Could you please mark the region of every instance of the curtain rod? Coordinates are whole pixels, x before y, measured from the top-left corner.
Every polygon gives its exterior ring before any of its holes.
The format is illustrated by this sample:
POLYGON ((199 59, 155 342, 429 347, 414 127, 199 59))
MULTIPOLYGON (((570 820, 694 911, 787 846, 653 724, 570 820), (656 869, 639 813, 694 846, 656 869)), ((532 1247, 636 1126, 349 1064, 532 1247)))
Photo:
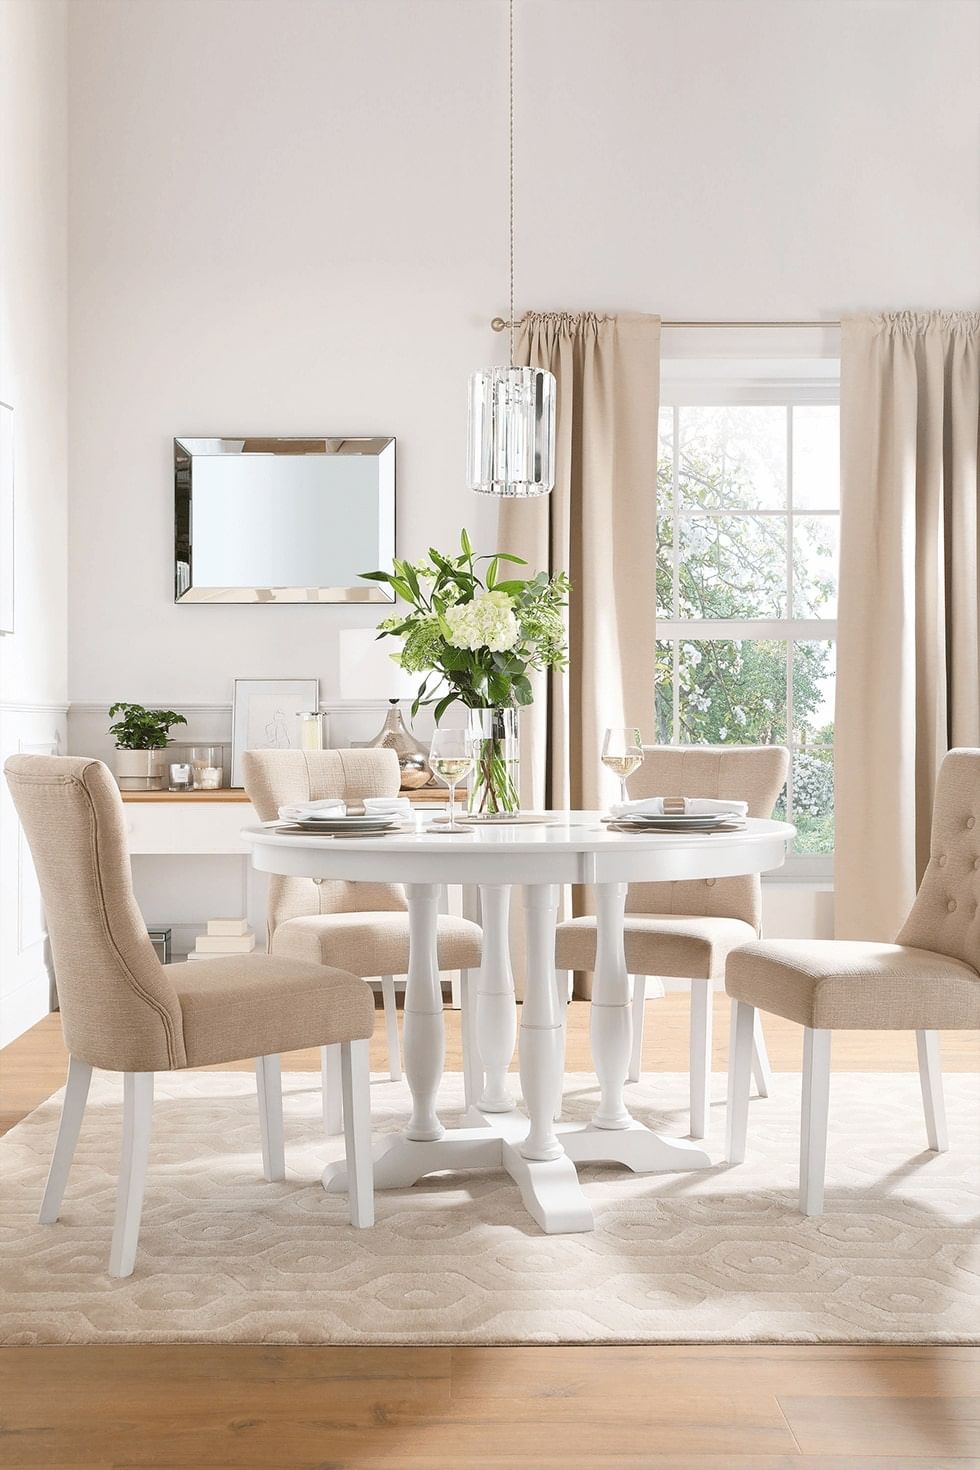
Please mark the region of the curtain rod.
MULTIPOLYGON (((665 328, 699 329, 750 328, 839 328, 842 324, 840 320, 812 320, 785 321, 687 321, 661 320, 661 326, 665 328)), ((512 326, 516 329, 522 325, 524 318, 516 319, 512 322, 500 317, 494 317, 490 324, 493 331, 498 332, 506 330, 512 326)))

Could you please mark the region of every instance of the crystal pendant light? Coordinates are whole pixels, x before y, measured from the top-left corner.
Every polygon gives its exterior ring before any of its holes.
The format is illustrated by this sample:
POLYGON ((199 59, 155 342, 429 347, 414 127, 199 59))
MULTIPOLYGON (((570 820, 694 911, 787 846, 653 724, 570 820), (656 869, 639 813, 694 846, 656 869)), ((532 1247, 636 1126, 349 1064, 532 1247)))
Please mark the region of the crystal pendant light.
POLYGON ((468 448, 468 485, 473 491, 504 497, 532 497, 548 493, 554 486, 556 380, 551 372, 514 364, 514 252, 515 229, 514 140, 514 0, 509 0, 509 216, 510 310, 509 314, 510 366, 482 368, 471 375, 469 386, 468 448))

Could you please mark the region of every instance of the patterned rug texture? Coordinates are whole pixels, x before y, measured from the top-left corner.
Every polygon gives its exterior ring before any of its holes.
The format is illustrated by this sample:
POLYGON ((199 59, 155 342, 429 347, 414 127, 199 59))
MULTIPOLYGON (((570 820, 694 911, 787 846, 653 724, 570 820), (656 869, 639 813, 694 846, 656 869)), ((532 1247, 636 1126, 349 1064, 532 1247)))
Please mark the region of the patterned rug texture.
MULTIPOLYGON (((796 1210, 800 1077, 778 1072, 770 1099, 752 1099, 746 1164, 683 1174, 635 1176, 617 1165, 584 1167, 579 1174, 597 1215, 594 1233, 547 1237, 525 1213, 510 1177, 491 1171, 433 1175, 410 1189, 378 1193, 376 1228, 358 1232, 347 1224, 346 1197, 325 1195, 318 1181, 325 1161, 342 1155, 342 1143, 321 1135, 319 1076, 300 1072, 284 1076, 287 1180, 273 1185, 261 1178, 254 1075, 219 1071, 158 1076, 153 1142, 136 1273, 124 1282, 106 1276, 121 1122, 121 1081, 97 1073, 59 1223, 42 1228, 36 1216, 60 1111, 60 1092, 0 1139, 0 1341, 7 1343, 209 1342, 370 1344, 794 1342, 861 1343, 977 1343, 980 1337, 980 1078, 956 1074, 945 1077, 951 1149, 940 1157, 927 1152, 917 1078, 911 1074, 834 1074, 825 1215, 805 1220, 796 1210)), ((687 1130, 687 1076, 652 1073, 626 1091, 634 1115, 670 1134, 687 1130)), ((410 1112, 407 1086, 376 1078, 371 1089, 376 1130, 400 1128, 410 1112)), ((566 1117, 587 1119, 596 1103, 595 1078, 574 1074, 566 1079, 566 1117)), ((447 1074, 439 1099, 448 1125, 461 1116, 461 1078, 447 1074)), ((708 1149, 722 1159, 724 1077, 718 1077, 708 1149)))

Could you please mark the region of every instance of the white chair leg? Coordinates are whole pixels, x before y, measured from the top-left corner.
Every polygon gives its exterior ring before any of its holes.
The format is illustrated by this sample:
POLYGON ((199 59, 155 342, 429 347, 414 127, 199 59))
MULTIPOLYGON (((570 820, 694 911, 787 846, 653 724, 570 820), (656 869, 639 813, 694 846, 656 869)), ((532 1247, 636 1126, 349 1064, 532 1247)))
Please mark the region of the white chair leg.
POLYGON ((271 1182, 284 1180, 285 1175, 281 1070, 280 1056, 275 1054, 255 1058, 256 1082, 264 1179, 271 1182))
POLYGON ((109 1276, 119 1278, 128 1277, 134 1270, 142 1208, 152 1122, 153 1072, 129 1072, 124 1074, 123 1138, 115 1217, 109 1261, 109 1276))
POLYGON ((394 978, 390 975, 381 976, 383 1003, 386 1033, 390 1081, 400 1081, 402 1077, 399 1037, 397 1022, 397 1008, 394 978))
POLYGON ((804 1048, 802 1090, 800 1194, 800 1208, 803 1215, 816 1216, 823 1213, 832 1032, 828 1029, 804 1028, 804 1048))
POLYGON ((647 978, 645 975, 633 975, 632 980, 632 1046, 627 1080, 632 1083, 639 1082, 641 1073, 647 978))
POLYGON ((460 999, 464 1103, 467 1108, 476 1105, 483 1091, 483 1071, 480 1062, 475 1026, 476 992, 476 977, 468 970, 461 970, 460 975, 461 988, 460 999))
POLYGON ((939 1033, 935 1031, 918 1030, 916 1036, 920 1080, 929 1148, 936 1152, 945 1152, 949 1148, 942 1079, 939 1033))
POLYGON ((767 1098, 770 1094, 772 1075, 762 1023, 762 1013, 756 1010, 753 1037, 753 1050, 752 1069, 756 1084, 756 1088, 760 1097, 767 1098))
POLYGON ((358 1229, 374 1225, 374 1188, 371 1134, 370 1071, 369 1043, 366 1039, 339 1045, 342 1080, 344 1127, 351 1224, 358 1229))
POLYGON ((562 1058, 561 1079, 554 1117, 555 1121, 560 1120, 563 1110, 564 1059, 566 1054, 568 1014, 572 987, 572 972, 568 970, 556 970, 556 979, 558 1006, 561 1028, 561 1054, 562 1058))
POLYGON ((450 996, 450 1008, 456 1010, 461 1010, 463 1001, 463 971, 452 971, 450 978, 451 991, 450 996))
POLYGON ((322 1102, 324 1131, 328 1136, 340 1134, 343 1130, 342 1086, 340 1044, 321 1047, 322 1102))
POLYGON ((40 1224, 53 1224, 58 1218, 70 1168, 76 1147, 92 1075, 92 1066, 74 1056, 70 1056, 59 1130, 50 1165, 39 1214, 40 1224))
POLYGON ((713 1017, 713 994, 711 981, 691 981, 690 1038, 690 1137, 697 1139, 704 1138, 707 1132, 710 1096, 713 1017))
POLYGON ((726 1159, 733 1164, 744 1163, 751 1076, 755 1007, 733 999, 731 1006, 727 1096, 726 1137, 726 1159))

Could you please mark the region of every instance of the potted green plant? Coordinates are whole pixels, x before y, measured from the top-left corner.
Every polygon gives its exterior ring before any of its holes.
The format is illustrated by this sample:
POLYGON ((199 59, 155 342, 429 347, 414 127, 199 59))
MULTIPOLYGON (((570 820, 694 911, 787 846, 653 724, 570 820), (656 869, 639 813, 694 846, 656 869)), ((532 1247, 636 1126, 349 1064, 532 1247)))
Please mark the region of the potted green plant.
POLYGON ((168 710, 149 710, 138 704, 118 702, 109 707, 109 717, 121 716, 108 730, 115 738, 116 751, 114 762, 116 779, 121 790, 154 790, 163 787, 164 755, 171 726, 187 723, 184 715, 168 710))

